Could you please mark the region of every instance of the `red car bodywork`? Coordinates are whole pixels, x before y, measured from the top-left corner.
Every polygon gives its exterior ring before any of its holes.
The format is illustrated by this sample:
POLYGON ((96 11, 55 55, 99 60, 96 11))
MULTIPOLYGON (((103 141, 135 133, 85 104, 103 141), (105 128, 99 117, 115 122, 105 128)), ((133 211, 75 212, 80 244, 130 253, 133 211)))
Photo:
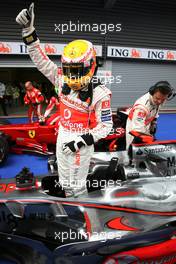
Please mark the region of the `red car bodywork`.
POLYGON ((43 154, 49 154, 48 147, 50 145, 54 145, 56 144, 57 132, 57 127, 54 125, 41 125, 38 123, 33 123, 31 124, 19 124, 1 125, 0 127, 0 131, 4 133, 6 136, 7 134, 9 139, 10 145, 10 150, 16 153, 21 153, 24 151, 29 151, 29 150, 43 154))
MULTIPOLYGON (((52 151, 56 144, 57 135, 58 127, 57 125, 40 125, 37 121, 36 123, 26 124, 18 124, 0 125, 0 132, 2 132, 8 136, 8 140, 10 144, 10 151, 18 154, 29 151, 36 152, 42 154, 52 154, 50 146, 52 146, 52 151)), ((119 127, 114 129, 112 133, 105 138, 99 141, 96 145, 96 149, 98 149, 102 142, 108 151, 115 151, 117 148, 117 139, 124 137, 125 133, 124 129, 119 127)))

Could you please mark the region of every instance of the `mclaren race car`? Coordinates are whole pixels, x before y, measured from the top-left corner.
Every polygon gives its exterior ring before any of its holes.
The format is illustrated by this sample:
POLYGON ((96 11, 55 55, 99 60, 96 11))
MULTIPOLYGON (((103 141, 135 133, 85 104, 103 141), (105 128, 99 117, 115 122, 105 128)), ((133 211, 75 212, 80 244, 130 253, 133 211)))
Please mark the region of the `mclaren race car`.
MULTIPOLYGON (((58 128, 57 124, 50 125, 46 125, 47 122, 42 124, 38 122, 27 124, 11 124, 6 120, 0 119, 0 163, 4 161, 7 157, 9 151, 19 154, 26 152, 38 153, 44 155, 50 155, 56 152, 55 150, 58 128)), ((121 113, 118 110, 117 114, 113 115, 114 126, 111 132, 107 137, 103 139, 98 141, 95 145, 96 151, 114 151, 123 149, 125 146, 125 139, 124 120, 125 114, 121 113)))
POLYGON ((89 175, 90 179, 93 174, 95 178, 94 172, 96 172, 96 178, 98 179, 103 177, 106 178, 106 172, 102 177, 101 168, 107 168, 103 171, 109 171, 109 167, 111 172, 112 176, 115 170, 115 177, 122 181, 131 181, 131 180, 151 178, 152 179, 156 177, 168 178, 176 175, 176 140, 160 140, 151 141, 149 136, 149 142, 142 142, 142 137, 138 132, 132 131, 132 134, 139 143, 133 143, 128 154, 124 151, 110 153, 106 152, 100 153, 98 152, 93 155, 90 166, 89 175))
POLYGON ((0 259, 1 263, 16 263, 21 264, 28 263, 43 264, 58 263, 67 264, 72 263, 86 264, 90 263, 94 264, 142 264, 147 263, 157 264, 159 263, 172 264, 176 263, 176 193, 175 176, 144 179, 136 179, 135 181, 125 182, 115 181, 111 186, 107 184, 106 187, 98 191, 89 192, 87 195, 77 198, 64 198, 55 196, 61 191, 57 183, 57 178, 50 176, 40 179, 36 177, 32 181, 32 174, 25 169, 15 179, 6 181, 1 180, 0 187, 0 259))
MULTIPOLYGON (((117 178, 122 181, 140 179, 158 177, 168 177, 176 175, 176 140, 158 140, 152 141, 152 137, 148 136, 148 142, 144 142, 142 137, 137 131, 132 131, 132 133, 135 138, 134 142, 138 142, 131 145, 129 153, 124 150, 112 152, 95 152, 92 157, 91 160, 88 177, 91 179, 96 178, 97 180, 102 179, 106 179, 106 174, 111 174, 111 177, 117 178)), ((55 155, 49 156, 48 163, 49 171, 53 174, 57 174, 57 164, 55 155)))

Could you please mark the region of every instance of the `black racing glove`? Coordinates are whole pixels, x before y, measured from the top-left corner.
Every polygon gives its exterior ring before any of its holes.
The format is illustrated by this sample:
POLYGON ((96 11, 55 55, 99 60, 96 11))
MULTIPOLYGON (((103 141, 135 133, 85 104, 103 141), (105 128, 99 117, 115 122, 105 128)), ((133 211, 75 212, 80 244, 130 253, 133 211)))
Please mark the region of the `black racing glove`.
POLYGON ((68 155, 77 151, 82 147, 85 146, 89 146, 93 144, 94 144, 94 140, 92 134, 86 134, 79 136, 74 140, 67 143, 63 144, 63 153, 67 154, 68 155))
POLYGON ((150 130, 150 134, 154 136, 157 130, 157 119, 154 119, 151 123, 150 130))

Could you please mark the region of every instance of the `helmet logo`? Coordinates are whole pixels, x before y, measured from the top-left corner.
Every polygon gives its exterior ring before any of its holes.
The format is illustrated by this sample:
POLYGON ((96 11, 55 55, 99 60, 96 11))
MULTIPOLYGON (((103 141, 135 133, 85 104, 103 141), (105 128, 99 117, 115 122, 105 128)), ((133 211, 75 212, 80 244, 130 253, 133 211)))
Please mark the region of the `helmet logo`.
POLYGON ((69 52, 70 57, 75 57, 76 53, 75 48, 73 47, 70 52, 70 54, 69 52))
POLYGON ((65 120, 70 119, 71 115, 71 111, 68 109, 64 109, 64 118, 67 119, 65 120))

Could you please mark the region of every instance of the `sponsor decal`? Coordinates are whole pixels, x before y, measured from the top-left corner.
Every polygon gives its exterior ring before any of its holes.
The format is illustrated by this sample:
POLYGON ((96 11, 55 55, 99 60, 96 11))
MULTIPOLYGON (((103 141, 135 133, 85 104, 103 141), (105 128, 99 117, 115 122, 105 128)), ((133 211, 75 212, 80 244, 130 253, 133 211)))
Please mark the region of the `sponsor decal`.
POLYGON ((71 99, 69 99, 71 98, 65 95, 61 94, 61 101, 62 101, 64 105, 70 104, 75 106, 75 108, 79 108, 84 110, 84 111, 88 112, 88 103, 84 102, 82 102, 79 100, 75 101, 71 99))
POLYGON ((109 57, 122 58, 140 59, 155 60, 171 60, 175 61, 176 59, 176 50, 158 49, 151 49, 135 47, 128 47, 112 46, 108 46, 107 52, 107 56, 109 57))
POLYGON ((110 108, 110 100, 105 100, 107 101, 103 101, 102 104, 102 109, 105 109, 110 108))
POLYGON ((73 123, 69 121, 67 121, 61 120, 61 122, 63 126, 68 128, 71 129, 83 129, 84 125, 81 123, 73 123))
MULTIPOLYGON (((4 41, 0 43, 0 53, 7 54, 14 54, 23 55, 28 54, 27 46, 22 42, 4 42, 4 41), (4 45, 1 45, 2 44, 4 45)), ((56 56, 61 55, 64 47, 65 47, 66 43, 41 43, 41 47, 46 51, 48 55, 52 55, 56 56)), ((102 46, 100 45, 95 45, 95 48, 97 52, 97 56, 102 56, 102 46)))
POLYGON ((173 52, 169 51, 167 53, 167 60, 174 60, 175 58, 175 54, 173 52))
POLYGON ((171 156, 173 157, 168 157, 167 160, 167 165, 168 169, 170 167, 176 167, 176 160, 175 156, 171 156))
POLYGON ((132 49, 131 53, 131 57, 134 58, 140 58, 141 56, 141 52, 134 48, 135 49, 132 49))
POLYGON ((13 192, 16 188, 16 184, 15 183, 3 184, 4 183, 0 184, 0 192, 5 192, 6 193, 13 192))
POLYGON ((56 54, 57 53, 57 49, 56 49, 55 45, 51 44, 45 44, 44 47, 45 52, 48 54, 56 54))
POLYGON ((140 177, 140 174, 138 172, 134 172, 132 173, 128 173, 127 175, 127 179, 129 177, 131 179, 135 179, 140 177))
POLYGON ((108 110, 103 110, 101 113, 102 116, 111 115, 111 110, 110 109, 108 110))
POLYGON ((11 53, 11 49, 10 45, 6 44, 7 43, 0 42, 0 53, 11 53))
POLYGON ((125 129, 123 128, 116 128, 114 132, 117 134, 119 134, 119 137, 121 135, 125 135, 125 129))
POLYGON ((145 118, 146 116, 146 112, 143 112, 141 111, 137 113, 137 117, 141 118, 145 118))
MULTIPOLYGON (((141 260, 135 256, 129 255, 120 255, 118 256, 114 256, 113 259, 115 259, 120 264, 129 264, 133 263, 140 264, 174 264, 176 260, 176 255, 167 256, 163 257, 155 258, 150 258, 147 260, 141 260)), ((104 262, 104 264, 108 263, 109 262, 104 262)))
POLYGON ((155 148, 149 148, 145 147, 144 150, 145 153, 148 154, 155 154, 165 152, 171 151, 172 150, 172 146, 168 146, 170 145, 166 146, 163 146, 159 147, 161 146, 157 147, 155 145, 155 148))
POLYGON ((75 157, 75 165, 80 166, 80 151, 77 151, 75 157))
POLYGON ((143 153, 141 149, 138 149, 137 153, 136 151, 136 155, 142 155, 143 153))
POLYGON ((101 117, 102 122, 107 121, 111 121, 111 115, 107 116, 105 116, 101 117))
POLYGON ((36 130, 30 130, 29 129, 28 134, 30 138, 34 138, 36 134, 35 131, 36 130))
POLYGON ((64 109, 64 117, 66 120, 70 119, 71 115, 71 111, 68 109, 64 109))
POLYGON ((116 218, 111 220, 106 223, 109 228, 118 230, 129 231, 136 231, 140 230, 136 228, 123 223, 123 221, 124 217, 118 217, 116 218))

